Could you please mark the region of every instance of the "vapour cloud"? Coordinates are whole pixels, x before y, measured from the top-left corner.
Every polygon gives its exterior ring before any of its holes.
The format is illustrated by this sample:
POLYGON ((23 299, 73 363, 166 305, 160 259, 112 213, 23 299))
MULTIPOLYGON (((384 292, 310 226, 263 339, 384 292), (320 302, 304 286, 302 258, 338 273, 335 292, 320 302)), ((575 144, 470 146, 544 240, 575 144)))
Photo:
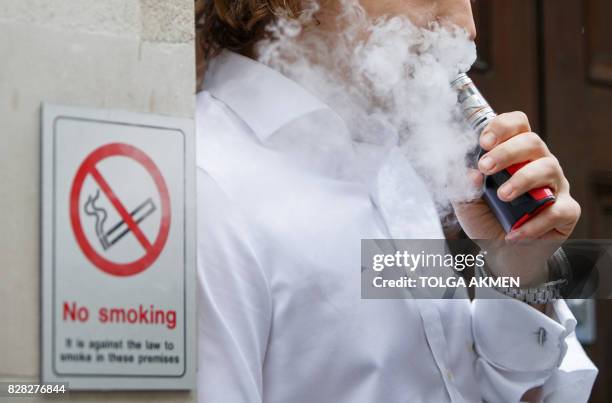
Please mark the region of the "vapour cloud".
POLYGON ((410 185, 402 182, 402 164, 408 162, 417 172, 428 187, 441 216, 447 215, 451 201, 471 200, 479 196, 468 175, 468 157, 477 145, 476 135, 464 124, 456 105, 456 94, 448 85, 459 72, 467 71, 476 58, 476 48, 466 32, 460 29, 433 24, 427 27, 417 27, 407 18, 398 16, 370 19, 356 0, 341 0, 342 11, 338 17, 338 26, 345 27, 333 41, 313 22, 319 7, 316 2, 310 2, 305 13, 299 20, 281 19, 270 27, 271 38, 261 43, 258 48, 260 61, 290 77, 315 94, 341 116, 348 127, 353 144, 361 158, 350 160, 355 166, 353 172, 374 172, 381 195, 390 205, 404 203, 410 196, 410 185))

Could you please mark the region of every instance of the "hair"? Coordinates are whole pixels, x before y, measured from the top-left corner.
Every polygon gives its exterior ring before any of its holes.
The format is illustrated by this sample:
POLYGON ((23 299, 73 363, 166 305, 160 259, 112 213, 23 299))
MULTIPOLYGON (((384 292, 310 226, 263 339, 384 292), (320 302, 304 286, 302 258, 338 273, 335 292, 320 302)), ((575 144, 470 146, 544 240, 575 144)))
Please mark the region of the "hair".
POLYGON ((206 67, 206 60, 223 49, 227 49, 240 53, 250 55, 256 42, 264 38, 266 32, 265 28, 276 16, 295 17, 299 15, 302 0, 195 0, 196 59, 197 85, 199 89, 206 67))

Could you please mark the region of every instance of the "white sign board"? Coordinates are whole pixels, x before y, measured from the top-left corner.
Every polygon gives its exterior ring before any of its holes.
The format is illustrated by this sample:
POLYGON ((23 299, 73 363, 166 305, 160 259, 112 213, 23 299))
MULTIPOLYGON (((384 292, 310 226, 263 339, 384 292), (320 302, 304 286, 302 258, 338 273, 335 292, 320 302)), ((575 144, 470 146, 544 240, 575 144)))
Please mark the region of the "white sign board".
POLYGON ((195 150, 192 121, 154 115, 43 105, 42 130, 42 372, 44 382, 66 382, 70 389, 107 390, 189 389, 194 386, 195 368, 195 150))

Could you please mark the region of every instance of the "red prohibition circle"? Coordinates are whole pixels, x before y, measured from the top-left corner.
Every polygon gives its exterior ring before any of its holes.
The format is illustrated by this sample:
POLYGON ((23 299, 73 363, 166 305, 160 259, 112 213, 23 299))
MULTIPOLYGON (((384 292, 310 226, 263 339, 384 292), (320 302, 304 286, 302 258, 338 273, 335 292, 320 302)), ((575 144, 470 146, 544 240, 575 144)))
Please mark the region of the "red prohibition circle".
POLYGON ((131 145, 122 143, 111 143, 98 148, 88 155, 77 170, 70 193, 70 212, 71 224, 78 244, 87 258, 97 267, 106 273, 117 276, 131 276, 146 270, 159 256, 168 238, 171 217, 169 192, 161 173, 151 158, 139 149, 131 145), (84 182, 88 175, 92 176, 111 202, 145 250, 145 254, 136 260, 128 263, 118 263, 110 261, 98 253, 91 245, 82 228, 79 204, 80 195, 84 182), (119 199, 115 195, 109 185, 98 171, 96 165, 105 158, 120 156, 129 158, 141 164, 152 177, 160 196, 161 204, 161 223, 156 239, 152 244, 133 221, 119 199))

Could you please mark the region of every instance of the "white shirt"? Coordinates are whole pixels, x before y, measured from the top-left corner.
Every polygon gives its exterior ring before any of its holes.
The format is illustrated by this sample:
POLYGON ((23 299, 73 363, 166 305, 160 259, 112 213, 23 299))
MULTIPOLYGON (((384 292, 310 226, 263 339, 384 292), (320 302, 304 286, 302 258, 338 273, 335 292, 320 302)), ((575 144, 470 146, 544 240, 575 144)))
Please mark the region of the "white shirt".
POLYGON ((414 172, 407 171, 412 194, 403 207, 385 206, 363 181, 351 180, 341 172, 352 152, 344 124, 333 111, 297 84, 257 62, 226 51, 210 64, 203 90, 197 98, 199 349, 198 394, 201 403, 264 402, 268 403, 385 402, 518 402, 525 391, 543 383, 547 402, 586 402, 597 372, 574 337, 575 320, 563 300, 552 305, 551 318, 516 300, 361 300, 360 263, 360 239, 389 237, 396 222, 406 219, 421 223, 419 229, 407 235, 417 238, 443 238, 437 214, 423 183, 414 172), (537 334, 540 328, 546 329, 548 339, 540 346, 537 334), (299 151, 314 146, 317 157, 299 151))

